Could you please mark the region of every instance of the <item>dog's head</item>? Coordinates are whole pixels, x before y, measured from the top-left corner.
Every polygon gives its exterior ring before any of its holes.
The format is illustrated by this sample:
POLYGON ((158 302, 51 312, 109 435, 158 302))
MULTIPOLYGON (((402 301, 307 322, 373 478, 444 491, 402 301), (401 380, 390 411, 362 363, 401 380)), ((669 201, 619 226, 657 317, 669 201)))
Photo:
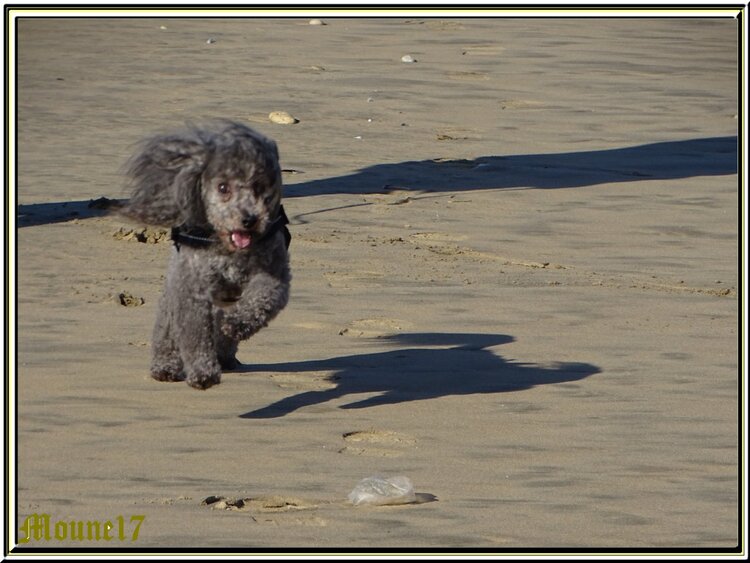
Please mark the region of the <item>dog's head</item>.
POLYGON ((214 149, 201 176, 202 196, 207 220, 228 249, 237 250, 247 248, 269 228, 279 209, 281 198, 281 176, 276 145, 271 141, 244 126, 234 124, 215 138, 214 149))
POLYGON ((127 172, 132 181, 132 195, 123 213, 145 223, 171 227, 183 225, 212 228, 227 250, 238 251, 248 248, 265 233, 278 213, 281 202, 281 174, 277 147, 274 142, 240 123, 224 121, 211 128, 194 128, 181 134, 158 136, 146 140, 141 148, 128 164, 127 172))

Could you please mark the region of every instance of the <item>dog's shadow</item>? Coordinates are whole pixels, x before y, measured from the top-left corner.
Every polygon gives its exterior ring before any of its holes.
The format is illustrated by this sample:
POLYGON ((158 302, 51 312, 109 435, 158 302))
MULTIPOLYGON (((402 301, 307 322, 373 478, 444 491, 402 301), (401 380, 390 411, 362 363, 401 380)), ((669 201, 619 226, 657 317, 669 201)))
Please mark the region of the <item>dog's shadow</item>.
POLYGON ((241 418, 257 419, 282 417, 304 407, 323 403, 347 396, 366 395, 340 407, 346 409, 363 408, 456 395, 502 393, 524 390, 540 385, 577 381, 600 372, 598 366, 582 363, 559 363, 549 368, 505 360, 488 348, 514 341, 511 336, 494 334, 462 334, 416 333, 395 335, 376 339, 381 343, 398 348, 385 351, 299 362, 242 366, 239 371, 244 373, 261 372, 331 372, 328 379, 332 387, 328 389, 307 391, 288 397, 270 405, 242 414, 241 418))

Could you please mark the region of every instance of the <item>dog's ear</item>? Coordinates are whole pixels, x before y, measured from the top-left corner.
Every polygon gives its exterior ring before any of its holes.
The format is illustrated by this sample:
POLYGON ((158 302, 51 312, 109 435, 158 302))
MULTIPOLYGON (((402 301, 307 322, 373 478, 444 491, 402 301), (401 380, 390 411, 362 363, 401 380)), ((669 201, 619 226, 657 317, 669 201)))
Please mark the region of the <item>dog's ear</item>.
POLYGON ((206 221, 202 202, 200 178, 207 161, 211 145, 210 140, 202 138, 198 134, 187 133, 183 135, 157 136, 144 141, 139 149, 126 165, 125 172, 130 179, 131 198, 121 212, 128 217, 149 224, 165 226, 173 226, 185 223, 199 224, 206 221))

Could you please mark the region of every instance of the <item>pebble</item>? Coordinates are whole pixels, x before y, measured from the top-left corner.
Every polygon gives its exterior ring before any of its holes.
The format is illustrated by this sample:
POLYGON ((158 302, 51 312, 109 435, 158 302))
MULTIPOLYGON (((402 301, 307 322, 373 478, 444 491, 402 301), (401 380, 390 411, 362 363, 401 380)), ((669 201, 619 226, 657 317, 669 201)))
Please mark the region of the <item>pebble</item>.
POLYGON ((274 123, 281 124, 294 124, 300 121, 294 117, 290 114, 284 111, 273 111, 268 116, 270 121, 274 123))
POLYGON ((136 307, 144 304, 145 300, 141 297, 136 297, 129 293, 125 292, 119 294, 114 297, 114 301, 126 307, 136 307))
POLYGON ((323 25, 327 25, 326 23, 319 19, 312 19, 309 21, 309 25, 315 25, 319 26, 323 25))
POLYGON ((401 57, 401 61, 405 63, 413 63, 417 62, 416 58, 415 60, 411 55, 405 55, 401 57))
POLYGON ((216 42, 216 39, 212 38, 208 38, 206 42, 206 44, 212 44, 216 42))

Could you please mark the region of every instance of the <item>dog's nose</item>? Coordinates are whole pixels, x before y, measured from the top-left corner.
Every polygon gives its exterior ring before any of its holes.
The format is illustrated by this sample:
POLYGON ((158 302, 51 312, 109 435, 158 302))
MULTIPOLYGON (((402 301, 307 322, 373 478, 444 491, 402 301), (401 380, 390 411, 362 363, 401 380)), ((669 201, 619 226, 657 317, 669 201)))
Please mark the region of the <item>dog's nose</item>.
POLYGON ((243 225, 245 229, 250 230, 257 224, 258 220, 258 216, 254 214, 249 214, 243 218, 243 225))

